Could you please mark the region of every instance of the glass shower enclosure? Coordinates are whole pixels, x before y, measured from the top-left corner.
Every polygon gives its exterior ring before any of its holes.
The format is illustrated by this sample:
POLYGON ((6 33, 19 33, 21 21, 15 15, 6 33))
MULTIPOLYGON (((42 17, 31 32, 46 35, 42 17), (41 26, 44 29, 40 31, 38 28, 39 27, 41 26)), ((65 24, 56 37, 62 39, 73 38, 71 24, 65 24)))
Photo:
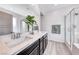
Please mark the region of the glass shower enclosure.
POLYGON ((64 19, 65 17, 64 21, 65 29, 65 43, 68 47, 70 50, 71 52, 73 48, 74 43, 75 45, 76 43, 78 47, 79 45, 79 8, 74 8, 66 15, 65 15, 64 19))

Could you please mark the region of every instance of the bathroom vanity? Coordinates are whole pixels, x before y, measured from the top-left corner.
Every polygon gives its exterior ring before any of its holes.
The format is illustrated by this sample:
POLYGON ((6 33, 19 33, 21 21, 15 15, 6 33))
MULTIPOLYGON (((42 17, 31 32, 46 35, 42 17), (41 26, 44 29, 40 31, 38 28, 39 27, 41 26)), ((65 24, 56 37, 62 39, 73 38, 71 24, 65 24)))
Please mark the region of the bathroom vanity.
POLYGON ((47 34, 44 34, 43 36, 34 42, 23 50, 16 55, 42 55, 44 52, 46 48, 48 41, 47 34))
POLYGON ((9 38, 9 42, 7 39, 7 42, 5 41, 6 39, 5 38, 7 38, 8 40, 9 35, 7 36, 4 38, 1 39, 5 40, 1 42, 5 42, 3 43, 7 46, 5 47, 6 46, 1 47, 5 50, 3 51, 2 52, 0 48, 0 54, 3 55, 1 54, 6 55, 42 55, 44 52, 48 43, 48 39, 47 34, 46 32, 38 32, 33 35, 25 33, 24 32, 21 36, 21 38, 12 40, 12 39, 9 38))

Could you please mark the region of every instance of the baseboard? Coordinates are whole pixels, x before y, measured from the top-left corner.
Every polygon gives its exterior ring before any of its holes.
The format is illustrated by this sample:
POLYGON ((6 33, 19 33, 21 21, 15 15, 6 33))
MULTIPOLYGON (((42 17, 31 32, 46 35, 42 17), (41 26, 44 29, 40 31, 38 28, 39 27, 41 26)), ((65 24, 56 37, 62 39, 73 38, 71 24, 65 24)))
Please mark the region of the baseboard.
POLYGON ((50 40, 50 41, 61 42, 59 43, 64 43, 64 41, 62 41, 50 40))

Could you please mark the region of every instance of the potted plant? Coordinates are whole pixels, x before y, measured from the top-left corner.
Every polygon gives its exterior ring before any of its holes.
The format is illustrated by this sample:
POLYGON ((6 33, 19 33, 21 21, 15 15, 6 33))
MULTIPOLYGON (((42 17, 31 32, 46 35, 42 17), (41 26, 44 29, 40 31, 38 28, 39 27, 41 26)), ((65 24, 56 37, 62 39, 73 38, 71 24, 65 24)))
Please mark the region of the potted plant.
POLYGON ((34 20, 35 16, 28 15, 28 17, 27 15, 24 21, 28 26, 28 32, 31 25, 32 28, 32 30, 31 34, 34 34, 33 29, 33 25, 36 24, 36 21, 34 20))

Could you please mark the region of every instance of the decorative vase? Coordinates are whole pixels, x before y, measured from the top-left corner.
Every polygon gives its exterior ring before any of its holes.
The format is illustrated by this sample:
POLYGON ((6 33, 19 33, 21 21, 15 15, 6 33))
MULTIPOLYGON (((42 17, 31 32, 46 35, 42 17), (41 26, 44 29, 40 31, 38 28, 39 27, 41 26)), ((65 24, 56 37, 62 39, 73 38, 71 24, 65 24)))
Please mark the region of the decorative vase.
POLYGON ((29 33, 33 35, 34 33, 33 25, 29 28, 31 28, 29 32, 31 32, 29 33))
POLYGON ((29 31, 29 27, 30 29, 29 25, 27 25, 28 29, 28 33, 29 31))

